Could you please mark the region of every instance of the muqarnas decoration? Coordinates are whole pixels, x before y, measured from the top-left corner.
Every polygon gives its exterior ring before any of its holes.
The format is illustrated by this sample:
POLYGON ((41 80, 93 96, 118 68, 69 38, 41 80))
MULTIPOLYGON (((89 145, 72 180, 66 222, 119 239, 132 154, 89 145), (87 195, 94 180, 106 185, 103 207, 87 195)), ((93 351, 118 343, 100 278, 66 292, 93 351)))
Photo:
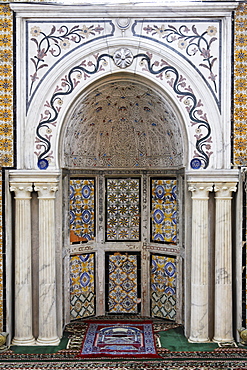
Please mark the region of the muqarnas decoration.
POLYGON ((175 179, 151 179, 151 207, 152 211, 151 224, 151 241, 155 242, 170 243, 176 243, 177 239, 177 194, 176 196, 177 183, 175 179))
POLYGON ((71 179, 70 182, 70 243, 82 242, 86 242, 94 239, 95 235, 95 179, 71 179))

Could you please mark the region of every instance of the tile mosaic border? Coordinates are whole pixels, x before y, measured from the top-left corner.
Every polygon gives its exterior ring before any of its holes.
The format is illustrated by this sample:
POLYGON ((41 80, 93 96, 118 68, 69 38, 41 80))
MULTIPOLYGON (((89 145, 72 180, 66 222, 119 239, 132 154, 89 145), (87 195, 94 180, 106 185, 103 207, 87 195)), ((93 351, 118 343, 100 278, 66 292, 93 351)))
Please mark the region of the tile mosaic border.
POLYGON ((13 110, 14 99, 13 95, 14 91, 13 51, 13 14, 8 4, 6 5, 0 4, 0 167, 12 167, 14 164, 14 150, 13 125, 14 127, 13 110))
POLYGON ((246 33, 247 21, 247 4, 241 4, 237 9, 235 13, 234 46, 234 94, 233 101, 234 105, 233 124, 233 166, 245 166, 247 162, 246 140, 247 138, 246 134, 247 128, 246 118, 247 110, 247 96, 246 92, 247 86, 247 37, 246 33))

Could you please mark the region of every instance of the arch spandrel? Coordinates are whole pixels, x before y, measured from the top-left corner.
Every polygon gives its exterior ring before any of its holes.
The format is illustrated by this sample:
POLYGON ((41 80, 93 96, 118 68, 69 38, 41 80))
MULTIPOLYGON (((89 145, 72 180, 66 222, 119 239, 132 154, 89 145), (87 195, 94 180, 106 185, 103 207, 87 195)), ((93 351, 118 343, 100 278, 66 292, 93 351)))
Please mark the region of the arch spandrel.
MULTIPOLYGON (((54 76, 54 81, 47 80, 41 95, 43 103, 36 97, 33 101, 28 113, 28 119, 31 128, 36 121, 34 151, 25 155, 27 162, 33 156, 33 163, 26 163, 27 167, 52 170, 60 167, 62 150, 60 144, 64 134, 64 127, 68 111, 81 94, 96 82, 102 79, 114 80, 116 76, 128 74, 150 86, 154 86, 164 94, 173 106, 178 117, 183 134, 184 144, 187 148, 183 164, 190 169, 191 161, 195 162, 195 169, 222 167, 221 161, 224 154, 222 148, 222 135, 214 135, 220 123, 220 115, 211 95, 203 84, 198 88, 197 80, 192 72, 187 70, 183 60, 174 59, 163 50, 152 49, 149 42, 149 49, 152 53, 142 51, 132 44, 129 49, 134 57, 132 63, 121 69, 114 61, 114 54, 119 48, 120 44, 106 48, 108 53, 103 53, 104 48, 92 50, 86 55, 77 55, 77 59, 74 57, 71 61, 67 61, 57 69, 60 73, 54 76), (218 150, 217 165, 213 154, 217 146, 218 150)), ((30 142, 30 131, 26 137, 30 142)))

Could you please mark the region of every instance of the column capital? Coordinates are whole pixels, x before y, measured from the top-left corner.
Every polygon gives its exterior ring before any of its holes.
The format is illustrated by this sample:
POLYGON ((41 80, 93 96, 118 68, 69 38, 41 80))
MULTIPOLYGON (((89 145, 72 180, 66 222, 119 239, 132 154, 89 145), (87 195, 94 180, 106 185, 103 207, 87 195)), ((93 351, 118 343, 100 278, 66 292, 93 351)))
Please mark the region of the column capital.
POLYGON ((220 199, 232 199, 232 192, 236 192, 237 188, 237 183, 235 182, 229 182, 225 183, 221 182, 222 183, 215 183, 214 188, 215 194, 215 198, 220 199))
POLYGON ((38 198, 41 199, 53 199, 55 198, 55 194, 58 189, 57 182, 51 183, 35 183, 34 186, 34 190, 38 192, 38 198))
POLYGON ((14 182, 10 182, 10 191, 13 191, 15 194, 15 199, 30 199, 30 194, 33 190, 33 188, 32 183, 25 183, 21 182, 21 183, 14 182))
POLYGON ((188 190, 192 192, 192 198, 195 199, 208 199, 208 193, 212 191, 213 189, 213 184, 211 183, 190 182, 188 182, 188 183, 188 190))

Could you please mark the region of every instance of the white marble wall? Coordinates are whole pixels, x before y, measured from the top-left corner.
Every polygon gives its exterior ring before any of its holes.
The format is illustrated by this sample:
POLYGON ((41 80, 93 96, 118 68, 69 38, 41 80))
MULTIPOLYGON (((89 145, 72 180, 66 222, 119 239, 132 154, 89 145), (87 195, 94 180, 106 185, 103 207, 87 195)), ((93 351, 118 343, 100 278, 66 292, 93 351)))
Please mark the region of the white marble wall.
MULTIPOLYGON (((130 3, 128 7, 117 4, 88 6, 56 6, 56 15, 52 5, 12 3, 11 7, 16 12, 17 52, 17 170, 10 171, 10 190, 14 192, 16 220, 12 223, 15 237, 15 325, 14 344, 26 344, 53 345, 58 343, 64 322, 68 320, 68 281, 69 273, 66 258, 80 248, 94 251, 93 246, 70 248, 66 232, 68 224, 56 224, 56 209, 66 218, 67 193, 57 199, 56 186, 63 187, 59 177, 64 151, 63 145, 68 119, 81 94, 93 83, 98 87, 104 81, 116 81, 123 76, 127 81, 136 79, 143 84, 147 84, 164 97, 173 106, 179 121, 183 139, 186 192, 189 184, 190 199, 185 199, 184 213, 180 207, 180 235, 186 251, 185 264, 186 283, 189 288, 180 292, 179 316, 184 323, 191 341, 198 342, 210 340, 209 325, 213 318, 209 312, 214 312, 214 341, 227 341, 232 339, 232 255, 231 216, 232 198, 238 178, 238 170, 231 170, 230 156, 231 152, 230 129, 231 104, 230 90, 231 78, 227 65, 231 63, 230 39, 231 31, 231 14, 238 3, 213 1, 206 3, 175 4, 172 13, 169 5, 130 3), (177 53, 160 42, 162 38, 158 33, 148 40, 140 22, 135 31, 142 36, 133 35, 132 26, 135 21, 150 20, 150 16, 162 28, 163 20, 195 22, 202 32, 211 27, 214 20, 218 24, 217 47, 213 46, 217 61, 215 65, 222 74, 220 82, 219 72, 216 81, 219 86, 217 93, 212 93, 212 78, 205 81, 202 72, 196 74, 184 50, 176 43, 177 53), (39 33, 37 26, 48 34, 52 28, 54 21, 67 24, 74 20, 83 23, 108 19, 104 31, 104 37, 114 29, 115 34, 95 41, 91 35, 90 43, 83 47, 76 47, 67 54, 66 48, 61 53, 61 59, 57 60, 51 53, 47 53, 47 66, 36 71, 39 75, 31 94, 32 81, 30 75, 34 73, 32 59, 38 50, 32 38, 39 33), (171 76, 152 73, 137 58, 128 68, 120 69, 111 58, 117 49, 126 47, 135 55, 148 52, 155 66, 160 68, 164 60, 176 70, 187 92, 192 89, 200 114, 211 127, 207 130, 191 121, 190 102, 172 88, 171 76), (33 190, 38 192, 39 214, 38 246, 39 254, 39 268, 37 272, 39 281, 39 329, 34 341, 32 322, 32 275, 30 235, 31 228, 30 205, 33 190), (96 73, 77 80, 72 92, 63 94, 63 99, 55 99, 54 110, 49 103, 56 90, 66 92, 65 77, 71 69, 85 60, 87 67, 93 66, 98 55, 106 52, 111 55, 96 73), (192 170, 190 164, 195 155, 199 135, 211 134, 205 142, 209 164, 207 169, 192 170), (209 192, 214 192, 213 206, 216 212, 216 219, 214 227, 216 231, 215 242, 210 238, 208 203, 209 192), (47 160, 48 170, 37 170, 37 159, 49 140, 47 160), (45 122, 45 116, 56 114, 58 119, 42 126, 42 143, 37 135, 37 127, 41 121, 45 122), (215 259, 212 267, 215 272, 215 284, 209 279, 208 254, 215 251, 215 259), (64 257, 65 277, 64 302, 62 295, 63 278, 61 264, 64 257), (213 302, 208 302, 208 288, 215 291, 213 302), (186 231, 182 225, 182 218, 185 217, 186 231), (213 304, 213 310, 208 310, 208 304, 213 304), (63 317, 61 305, 66 309, 63 317), (186 298, 182 302, 183 292, 186 298)), ((104 314, 104 252, 119 247, 104 244, 104 220, 102 214, 98 221, 97 258, 96 265, 97 315, 104 314)), ((142 230, 143 246, 128 244, 122 245, 121 250, 142 250, 142 267, 147 271, 150 252, 145 245, 149 230, 142 230)), ((149 312, 148 273, 141 272, 145 288, 143 296, 143 315, 149 312)), ((198 51, 192 62, 201 70, 201 56, 198 51)), ((143 202, 142 214, 148 220, 148 208, 143 202)), ((7 236, 12 234, 11 226, 6 225, 7 236)), ((183 252, 178 251, 179 259, 183 259, 183 252)), ((10 287, 6 297, 10 301, 10 287)))

